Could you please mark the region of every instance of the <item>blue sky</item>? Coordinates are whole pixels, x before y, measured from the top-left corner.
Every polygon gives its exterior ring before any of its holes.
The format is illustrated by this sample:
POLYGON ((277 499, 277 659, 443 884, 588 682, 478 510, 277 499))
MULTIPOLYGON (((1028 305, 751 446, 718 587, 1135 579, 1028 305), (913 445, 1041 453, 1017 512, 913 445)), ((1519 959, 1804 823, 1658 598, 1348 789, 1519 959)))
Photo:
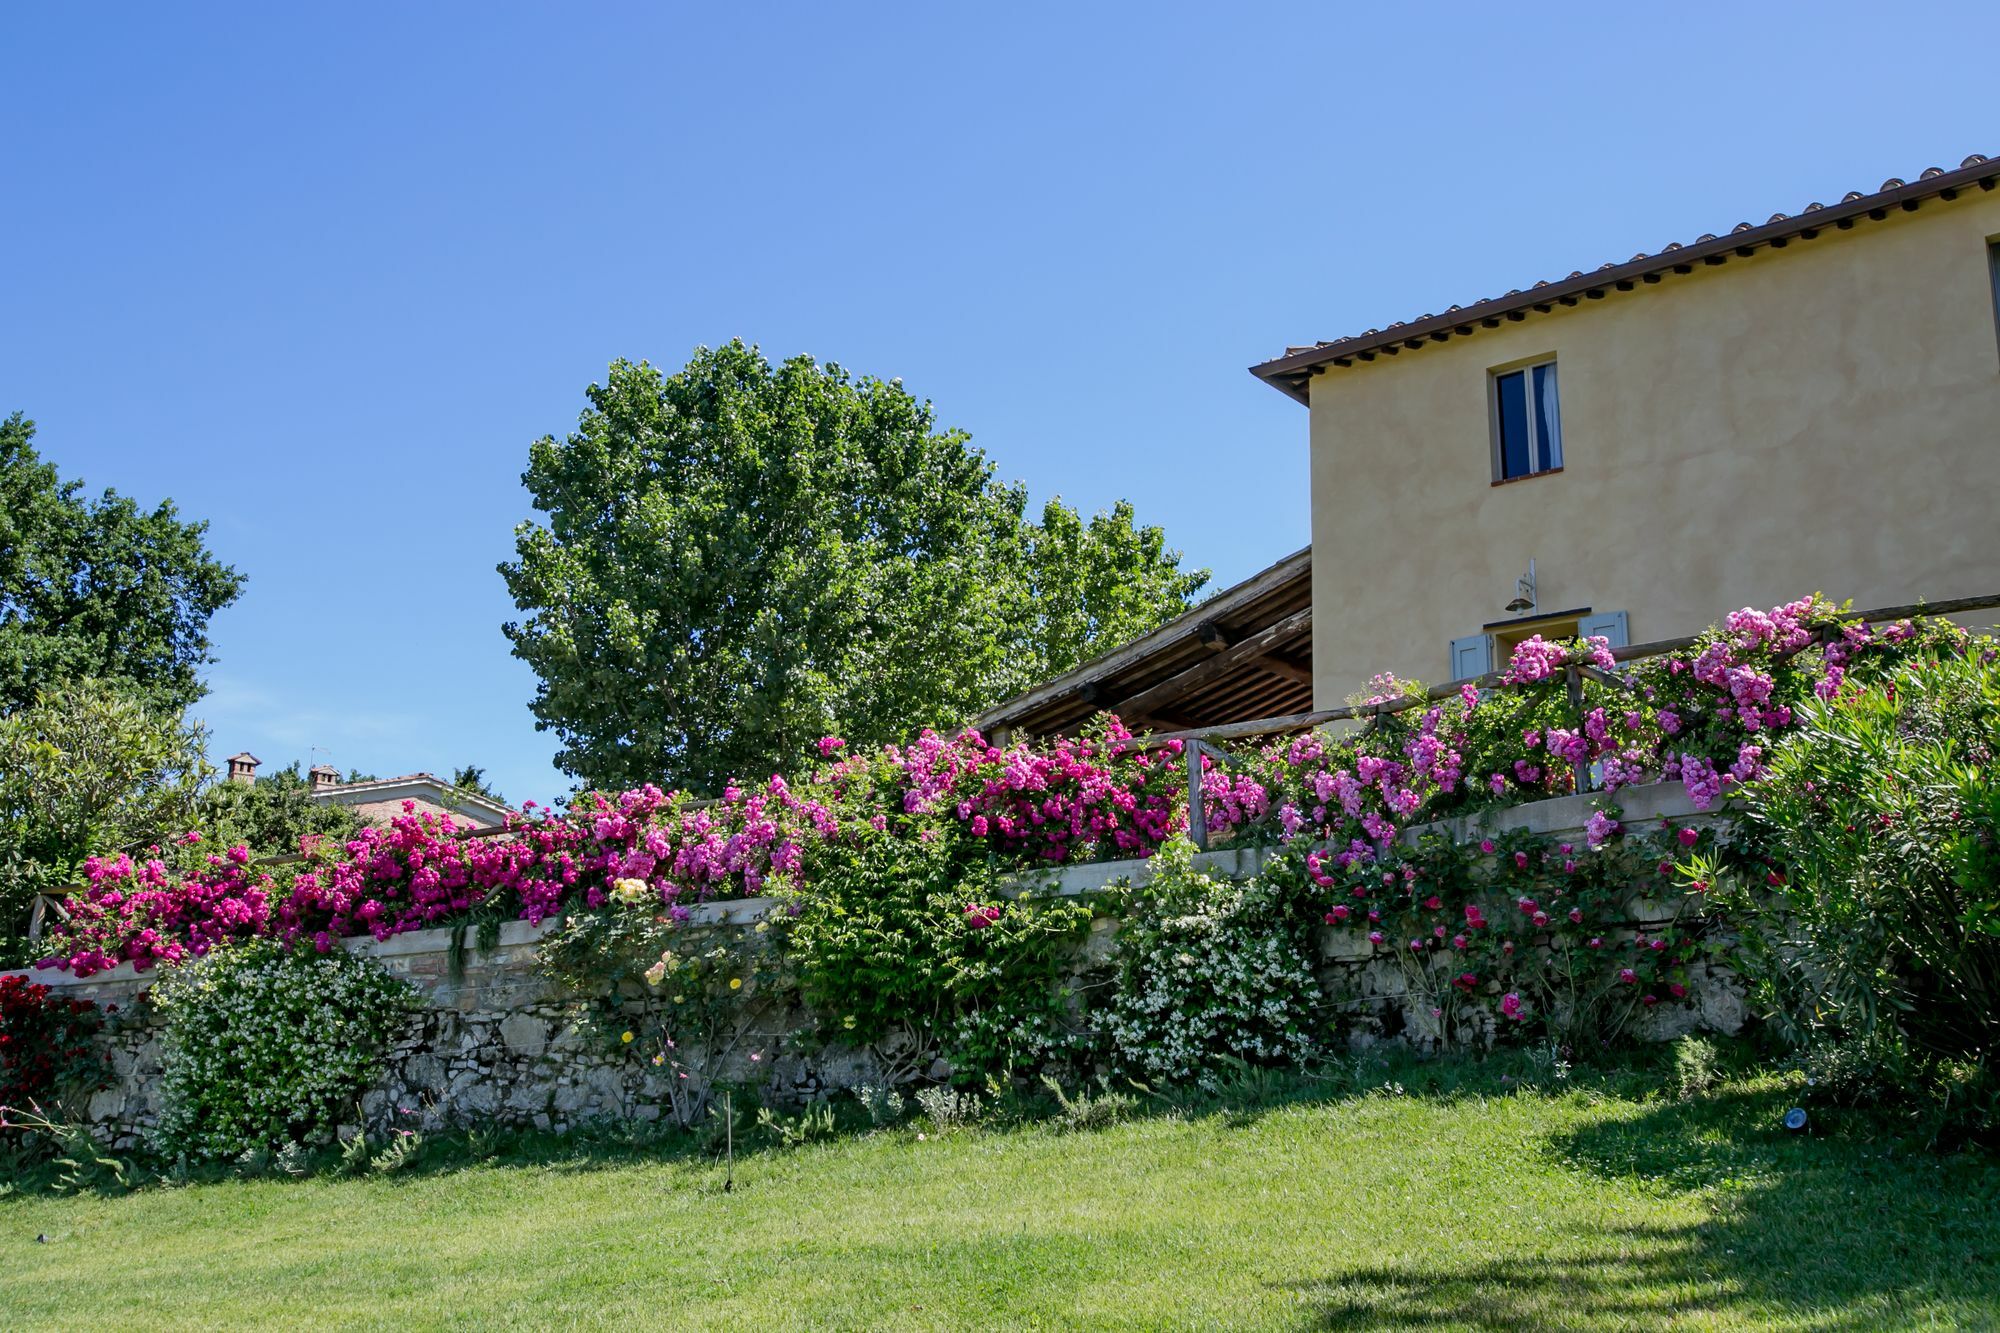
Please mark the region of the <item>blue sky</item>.
POLYGON ((0 411, 26 410, 65 473, 211 520, 213 548, 250 576, 244 599, 217 618, 208 719, 217 756, 248 747, 271 764, 312 757, 386 774, 480 762, 514 800, 567 790, 526 707, 535 683, 499 634, 512 609, 494 569, 529 509, 518 481, 529 440, 573 425, 585 389, 615 356, 679 365, 694 346, 735 337, 904 380, 1015 477, 1091 512, 1124 496, 1224 584, 1307 542, 1305 410, 1244 373, 1280 348, 1434 310, 2000 149, 2000 84, 1977 73, 2000 33, 1996 5, 1754 7, 1710 15, 1632 7, 1291 5, 1003 6, 14 6, 1 14, 0 411))

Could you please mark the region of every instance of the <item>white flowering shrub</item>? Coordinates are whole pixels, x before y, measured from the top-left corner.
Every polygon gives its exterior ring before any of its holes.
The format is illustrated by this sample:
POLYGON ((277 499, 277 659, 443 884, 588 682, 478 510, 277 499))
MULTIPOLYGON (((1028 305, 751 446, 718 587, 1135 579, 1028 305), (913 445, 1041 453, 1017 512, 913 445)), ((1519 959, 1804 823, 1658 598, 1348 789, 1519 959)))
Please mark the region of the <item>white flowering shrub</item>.
POLYGON ((202 1159, 233 1159, 294 1144, 327 1142, 377 1076, 381 1052, 415 1002, 415 991, 370 960, 337 948, 325 954, 287 952, 274 942, 260 941, 216 950, 169 973, 152 992, 163 1018, 163 1113, 154 1135, 156 1147, 202 1159))
POLYGON ((1232 1060, 1264 1065, 1297 1065, 1314 1053, 1314 1011, 1321 999, 1301 914, 1281 887, 1261 879, 1238 882, 1201 873, 1193 867, 1193 844, 1179 837, 1164 845, 1154 860, 1151 883, 1130 891, 1122 912, 1118 980, 1109 1007, 1108 1028, 1115 1056, 1129 1070, 1159 1083, 1215 1086, 1232 1060))

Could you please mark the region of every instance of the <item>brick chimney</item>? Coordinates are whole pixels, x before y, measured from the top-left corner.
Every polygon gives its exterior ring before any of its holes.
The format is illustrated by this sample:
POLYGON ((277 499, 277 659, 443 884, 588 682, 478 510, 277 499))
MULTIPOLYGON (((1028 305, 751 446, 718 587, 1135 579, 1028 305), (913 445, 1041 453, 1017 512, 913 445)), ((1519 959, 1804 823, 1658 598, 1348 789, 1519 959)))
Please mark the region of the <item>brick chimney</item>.
POLYGON ((228 782, 246 785, 254 783, 257 769, 261 761, 247 752, 241 752, 228 758, 228 782))
POLYGON ((309 772, 311 791, 317 793, 340 784, 340 774, 338 769, 330 765, 323 764, 312 767, 309 772))

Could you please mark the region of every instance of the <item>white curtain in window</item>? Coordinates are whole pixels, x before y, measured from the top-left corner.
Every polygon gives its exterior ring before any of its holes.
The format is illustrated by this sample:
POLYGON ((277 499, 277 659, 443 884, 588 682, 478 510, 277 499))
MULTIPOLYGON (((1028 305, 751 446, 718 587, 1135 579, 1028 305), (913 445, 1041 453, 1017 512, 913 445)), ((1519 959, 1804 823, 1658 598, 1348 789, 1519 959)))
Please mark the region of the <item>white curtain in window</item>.
POLYGON ((1535 368, 1535 409, 1538 414, 1538 431, 1543 457, 1538 461, 1541 471, 1562 467, 1562 441, 1557 384, 1557 367, 1554 362, 1535 368))

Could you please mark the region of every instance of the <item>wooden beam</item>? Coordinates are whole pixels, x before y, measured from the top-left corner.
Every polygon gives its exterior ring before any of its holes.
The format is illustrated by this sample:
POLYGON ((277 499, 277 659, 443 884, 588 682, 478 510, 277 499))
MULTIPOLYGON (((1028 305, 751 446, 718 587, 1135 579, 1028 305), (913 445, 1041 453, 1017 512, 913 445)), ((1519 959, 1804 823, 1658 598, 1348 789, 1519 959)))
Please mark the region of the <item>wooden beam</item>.
POLYGON ((1165 727, 1181 730, 1192 729, 1195 725, 1184 716, 1170 711, 1155 711, 1147 717, 1148 725, 1155 723, 1165 727))
POLYGON ((1311 671, 1285 660, 1268 655, 1258 659, 1252 664, 1260 670, 1308 686, 1313 685, 1313 677, 1311 671))
POLYGON ((999 723, 1015 723, 1050 706, 1081 698, 1087 686, 1138 666, 1153 655, 1199 635, 1200 626, 1233 609, 1244 607, 1285 588, 1287 584, 1309 574, 1312 555, 1308 546, 1249 579, 1222 592, 1167 625, 985 711, 972 721, 983 730, 999 723))
POLYGON ((1235 667, 1251 663, 1310 629, 1312 613, 1308 607, 1250 635, 1237 644, 1184 671, 1120 701, 1112 710, 1122 718, 1129 711, 1151 715, 1160 707, 1220 677, 1235 667))

